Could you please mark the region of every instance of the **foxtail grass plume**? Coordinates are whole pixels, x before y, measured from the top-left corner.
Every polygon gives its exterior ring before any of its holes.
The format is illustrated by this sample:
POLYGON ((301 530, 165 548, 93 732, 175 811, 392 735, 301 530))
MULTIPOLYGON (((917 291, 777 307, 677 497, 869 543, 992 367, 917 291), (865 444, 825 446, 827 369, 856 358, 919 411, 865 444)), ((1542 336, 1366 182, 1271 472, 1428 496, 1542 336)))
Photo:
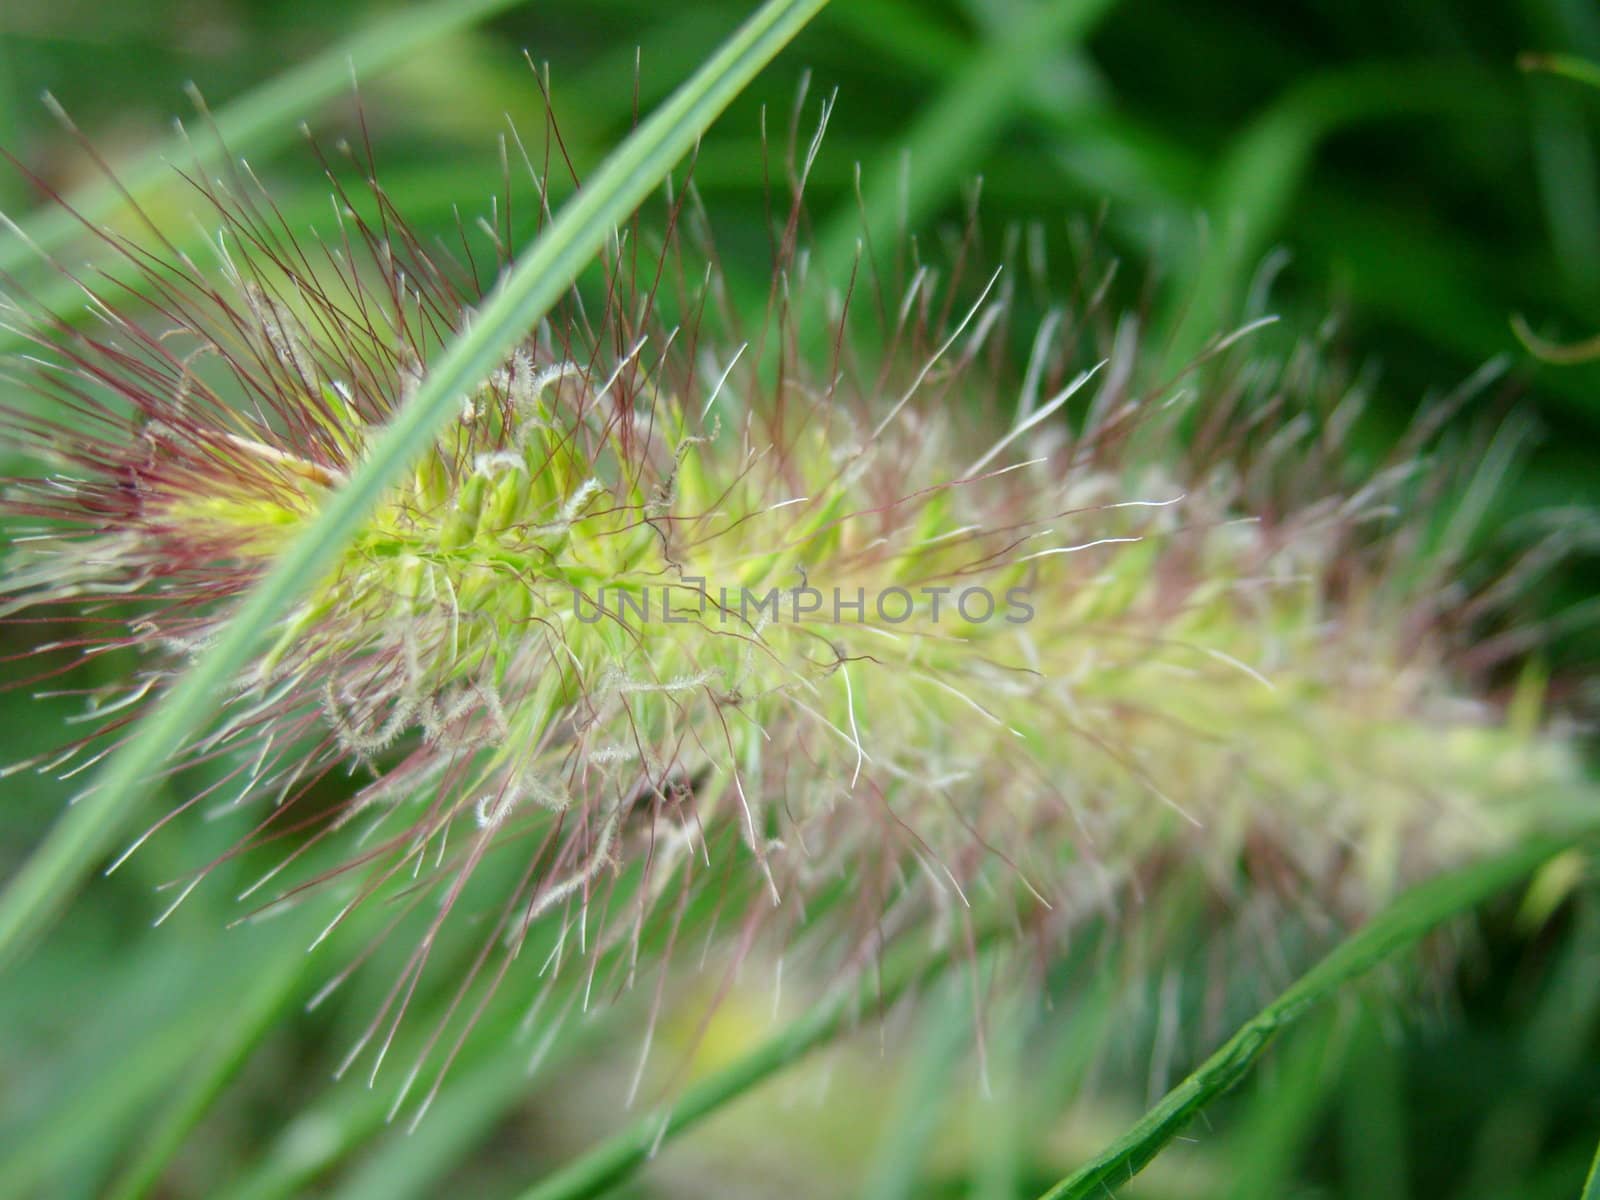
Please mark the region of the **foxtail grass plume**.
MULTIPOLYGON (((1032 335, 1018 330, 1011 274, 978 275, 970 242, 942 272, 921 264, 893 281, 864 255, 848 279, 809 278, 790 223, 780 237, 767 318, 743 329, 722 276, 695 197, 681 188, 634 223, 563 306, 513 351, 286 618, 180 763, 214 765, 148 832, 176 838, 206 809, 240 823, 235 857, 273 853, 247 904, 326 904, 330 931, 370 908, 413 931, 417 945, 361 1046, 394 1026, 443 937, 477 938, 484 952, 459 969, 460 1020, 473 988, 535 993, 568 976, 630 981, 643 948, 665 956, 689 907, 712 914, 735 960, 759 939, 806 938, 823 970, 859 971, 895 939, 920 932, 964 947, 980 915, 1014 914, 1048 944, 1084 914, 1187 878, 1225 909, 1257 894, 1349 924, 1406 882, 1495 847, 1546 817, 1524 797, 1575 770, 1565 743, 1539 726, 1537 696, 1513 713, 1474 695, 1450 613, 1465 606, 1455 554, 1469 532, 1431 519, 1448 481, 1416 448, 1352 483, 1339 444, 1357 403, 1227 337, 1178 379, 1150 380, 1136 319, 1090 305, 1050 309, 1032 335), (1023 371, 1010 371, 1008 342, 1032 340, 1023 371), (825 337, 792 314, 829 311, 825 337)), ((220 179, 191 177, 212 242, 194 255, 163 235, 94 231, 132 286, 80 275, 82 311, 57 315, 10 285, 5 322, 34 345, 9 368, 31 395, 4 408, 6 433, 54 472, 6 484, 5 519, 28 526, 6 559, 5 614, 78 620, 71 643, 34 647, 52 673, 109 648, 139 651, 137 670, 89 700, 94 732, 34 767, 73 776, 116 745, 355 466, 483 295, 491 267, 422 243, 379 185, 337 193, 329 229, 291 228, 242 165, 220 179)), ((473 232, 505 262, 513 236, 509 206, 473 232)), ((219 866, 198 861, 181 899, 219 866)))

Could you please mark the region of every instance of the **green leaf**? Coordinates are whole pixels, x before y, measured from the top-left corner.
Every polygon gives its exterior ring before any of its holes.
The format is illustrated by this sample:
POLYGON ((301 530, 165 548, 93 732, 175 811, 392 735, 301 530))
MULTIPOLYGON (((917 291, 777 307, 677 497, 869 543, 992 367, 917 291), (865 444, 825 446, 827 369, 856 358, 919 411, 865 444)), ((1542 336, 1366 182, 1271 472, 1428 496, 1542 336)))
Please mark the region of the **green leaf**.
POLYGON ((431 442, 458 407, 460 396, 483 381, 515 343, 546 314, 619 225, 641 204, 737 94, 824 5, 828 0, 768 0, 700 69, 629 136, 561 210, 542 235, 514 264, 461 334, 448 345, 409 402, 380 434, 361 468, 335 494, 244 601, 207 651, 139 723, 133 736, 108 760, 91 789, 61 818, 0 898, 0 962, 16 954, 73 892, 122 825, 129 809, 152 789, 154 773, 205 721, 229 682, 238 677, 278 616, 334 562, 339 550, 406 466, 431 442))
POLYGON ((1419 885, 1341 944, 1235 1032, 1226 1043, 1099 1156, 1046 1192, 1040 1200, 1085 1200, 1106 1195, 1112 1183, 1122 1185, 1145 1167, 1206 1105, 1236 1085, 1262 1056, 1277 1032, 1332 995, 1341 986, 1417 940, 1449 918, 1461 915, 1527 875, 1573 843, 1571 838, 1548 836, 1529 840, 1504 853, 1419 885))

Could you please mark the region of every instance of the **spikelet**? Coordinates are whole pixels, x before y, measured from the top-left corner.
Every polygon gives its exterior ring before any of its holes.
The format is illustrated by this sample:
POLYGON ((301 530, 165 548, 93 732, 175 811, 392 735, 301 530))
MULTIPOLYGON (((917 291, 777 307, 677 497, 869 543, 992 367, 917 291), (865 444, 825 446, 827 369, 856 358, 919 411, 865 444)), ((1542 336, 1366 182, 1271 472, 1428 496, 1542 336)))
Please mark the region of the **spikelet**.
MULTIPOLYGON (((644 924, 698 896, 742 916, 732 944, 823 928, 818 961, 852 971, 913 930, 962 944, 979 912, 1025 912, 1047 941, 1092 908, 1187 875, 1225 907, 1262 893, 1354 923, 1405 882, 1487 850, 1547 818, 1525 796, 1577 770, 1564 741, 1471 695, 1437 599, 1458 568, 1406 511, 1444 493, 1414 457, 1352 484, 1328 468, 1349 409, 1279 418, 1262 399, 1296 376, 1224 345, 1182 380, 1149 381, 1132 316, 1096 360, 1079 342, 1088 313, 1047 317, 1020 381, 995 347, 1013 318, 1003 271, 966 304, 925 268, 875 302, 886 315, 874 335, 843 314, 818 350, 782 315, 848 281, 807 279, 786 242, 765 331, 741 338, 707 250, 685 249, 675 234, 681 195, 652 244, 613 247, 600 280, 528 335, 286 616, 184 761, 221 760, 221 782, 184 799, 159 825, 202 803, 239 811, 239 854, 276 846, 278 862, 249 894, 268 903, 331 891, 333 925, 386 898, 432 906, 405 974, 413 981, 461 908, 502 962, 487 977, 535 992, 570 958, 636 954, 644 924), (329 806, 319 783, 354 763, 365 780, 329 806), (536 929, 557 930, 549 959, 512 962, 536 929)), ((196 181, 218 232, 213 263, 101 233, 149 302, 145 316, 115 286, 83 281, 89 321, 75 326, 11 289, 9 321, 38 345, 17 367, 34 397, 4 410, 6 431, 59 472, 9 484, 3 512, 37 528, 8 558, 3 612, 87 615, 82 652, 131 646, 143 665, 115 692, 94 697, 100 727, 48 768, 77 771, 122 737, 350 472, 483 293, 474 272, 423 248, 381 191, 337 197, 340 228, 324 245, 283 224, 252 180, 196 181)))

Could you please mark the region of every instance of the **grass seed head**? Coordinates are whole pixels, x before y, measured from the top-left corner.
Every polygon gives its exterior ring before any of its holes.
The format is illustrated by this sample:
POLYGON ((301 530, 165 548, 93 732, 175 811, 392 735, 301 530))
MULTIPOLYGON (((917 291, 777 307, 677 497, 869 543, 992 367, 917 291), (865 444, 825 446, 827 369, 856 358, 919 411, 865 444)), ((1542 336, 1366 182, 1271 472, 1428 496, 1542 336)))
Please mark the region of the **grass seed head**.
MULTIPOLYGON (((338 889, 335 925, 384 900, 411 918, 418 946, 373 1028, 397 1015, 456 910, 478 913, 486 950, 449 985, 495 987, 536 934, 519 987, 540 989, 575 959, 630 979, 642 944, 673 945, 685 911, 742 912, 733 957, 758 937, 799 938, 832 969, 854 970, 917 929, 962 946, 978 913, 1025 911, 1048 940, 1092 911, 1188 878, 1225 911, 1262 896, 1340 924, 1361 919, 1402 883, 1494 846, 1548 817, 1527 795, 1575 772, 1569 749, 1537 720, 1475 698, 1432 597, 1459 568, 1403 509, 1426 501, 1438 476, 1412 456, 1351 485, 1331 470, 1348 405, 1313 419, 1314 390, 1240 343, 1175 380, 1150 380, 1132 315, 1115 322, 1102 353, 1084 343, 1102 312, 1051 313, 1020 381, 1001 365, 1015 312, 1004 271, 962 303, 925 268, 892 290, 867 265, 855 310, 812 346, 795 297, 844 282, 806 279, 786 235, 767 322, 752 334, 727 318, 714 253, 676 236, 682 196, 655 228, 636 222, 581 289, 507 358, 287 615, 187 760, 221 762, 217 781, 178 802, 235 810, 248 827, 222 863, 272 848, 273 866, 246 894, 266 905, 338 889), (352 765, 361 779, 329 802, 320 781, 352 765), (1287 418, 1261 399, 1288 390, 1287 418)), ((483 293, 475 272, 412 235, 382 190, 337 195, 338 228, 320 235, 286 226, 252 179, 196 182, 217 237, 203 264, 170 242, 101 235, 133 287, 84 277, 82 313, 56 317, 12 288, 8 320, 37 345, 15 365, 32 398, 5 411, 8 432, 58 471, 9 484, 6 519, 35 527, 8 557, 5 612, 77 615, 82 653, 129 646, 142 656, 123 684, 93 698, 101 726, 49 769, 70 772, 119 739, 352 470, 483 293)))

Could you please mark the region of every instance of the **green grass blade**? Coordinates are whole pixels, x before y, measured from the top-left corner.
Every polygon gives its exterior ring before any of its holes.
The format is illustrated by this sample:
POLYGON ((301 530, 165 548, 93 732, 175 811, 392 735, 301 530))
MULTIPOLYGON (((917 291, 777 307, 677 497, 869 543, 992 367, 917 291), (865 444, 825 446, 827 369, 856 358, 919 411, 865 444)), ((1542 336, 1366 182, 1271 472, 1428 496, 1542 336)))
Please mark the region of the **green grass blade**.
POLYGON ((860 1194, 862 1200, 903 1200, 918 1195, 931 1145, 937 1137, 944 1112, 943 1100, 950 1094, 950 1082, 972 1040, 974 1025, 980 1018, 974 1007, 974 993, 985 991, 983 985, 963 976, 947 975, 927 998, 929 1010, 897 1089, 893 1115, 887 1123, 860 1194))
POLYGON ((1313 169, 1319 149, 1332 134, 1364 122, 1384 121, 1414 115, 1468 118, 1495 111, 1492 101, 1498 95, 1493 77, 1453 66, 1425 62, 1412 64, 1367 63, 1330 70, 1303 80, 1277 99, 1235 137, 1217 165, 1211 191, 1210 214, 1216 233, 1194 272, 1181 286, 1180 315, 1169 349, 1168 369, 1179 370, 1215 334, 1219 315, 1239 300, 1246 282, 1273 238, 1285 227, 1293 203, 1313 169))
MULTIPOLYGON (((426 1118, 414 1129, 392 1120, 393 1090, 362 1086, 351 1081, 330 1088, 311 1099, 251 1162, 211 1193, 213 1200, 287 1200, 315 1193, 336 1200, 362 1200, 379 1196, 394 1200, 410 1196, 439 1194, 439 1180, 486 1139, 496 1123, 516 1106, 550 1086, 565 1063, 586 1051, 595 1040, 614 1035, 615 1017, 610 1011, 567 1027, 549 1022, 530 1032, 521 1028, 523 1010, 506 1007, 477 1029, 453 1068, 460 1076, 446 1083, 426 1118), (336 1188, 318 1182, 333 1177, 344 1164, 355 1164, 336 1188), (548 1037, 547 1049, 534 1051, 548 1037)), ((411 1059, 432 1035, 427 1025, 400 1034, 395 1058, 411 1059)))
MULTIPOLYGON (((1488 1197, 1538 1194, 1532 1182, 1554 1157, 1535 1131, 1548 1130, 1555 1120, 1547 1081, 1555 1076, 1556 1065, 1585 1062, 1600 1026, 1600 993, 1594 988, 1594 963, 1600 951, 1600 909, 1584 891, 1571 898, 1571 915, 1562 919, 1567 934, 1549 947, 1550 959, 1543 982, 1508 1053, 1514 1062, 1540 1065, 1529 1076, 1505 1078, 1484 1110, 1469 1154, 1463 1156, 1468 1166, 1460 1192, 1468 1197, 1488 1197)), ((1550 936, 1551 908, 1571 885, 1567 880, 1581 877, 1586 867, 1580 861, 1571 874, 1556 865, 1540 876, 1555 896, 1533 903, 1533 889, 1519 913, 1519 926, 1528 933, 1550 936)), ((1556 1193, 1570 1200, 1572 1171, 1556 1193)))
POLYGON ((599 1195, 624 1180, 644 1164, 664 1145, 827 1041, 844 1028, 851 1007, 845 998, 818 1008, 727 1069, 689 1089, 667 1113, 646 1116, 524 1192, 519 1200, 572 1200, 599 1195))
MULTIPOLYGON (((10 39, 0 39, 0 146, 11 148, 13 153, 20 153, 24 151, 20 113, 20 98, 16 76, 17 48, 10 39)), ((8 208, 19 207, 23 202, 23 182, 14 172, 0 173, 0 204, 8 208)))
POLYGON ((1597 1147, 1596 1155, 1591 1165, 1580 1200, 1600 1200, 1600 1147, 1597 1147))
POLYGON ((1329 1100, 1330 1066, 1341 1057, 1344 1034, 1337 1009, 1327 1009, 1289 1034, 1279 1054, 1278 1069, 1259 1078, 1232 1139, 1233 1152, 1223 1156, 1231 1164, 1228 1200, 1276 1200, 1299 1190, 1295 1170, 1329 1100))
POLYGON ((1600 191, 1594 143, 1588 131, 1586 110, 1591 97, 1569 94, 1571 90, 1551 80, 1530 89, 1530 136, 1539 200, 1554 257, 1569 291, 1590 307, 1600 296, 1600 191))
MULTIPOLYGON (((631 77, 637 52, 645 63, 673 62, 694 56, 711 37, 704 32, 707 24, 721 25, 711 13, 672 20, 669 28, 646 30, 639 42, 596 58, 579 71, 562 77, 561 97, 566 111, 582 113, 584 129, 613 127, 629 122, 635 100, 632 90, 617 87, 618 78, 631 77)), ((460 161, 413 163, 401 157, 383 168, 383 191, 414 228, 450 226, 458 212, 464 183, 460 161)), ((254 109, 271 112, 271 105, 254 100, 240 119, 242 102, 221 109, 217 119, 231 151, 244 156, 274 149, 294 126, 293 112, 274 125, 255 118, 254 109)), ((51 271, 28 283, 29 307, 53 313, 66 323, 77 325, 95 319, 94 306, 86 304, 80 277, 51 271)), ((314 228, 330 211, 327 190, 313 185, 273 190, 286 229, 314 228)), ((212 234, 202 225, 166 230, 177 252, 204 259, 212 234)), ((575 162, 587 165, 601 158, 601 150, 564 122, 563 139, 575 162)), ((0 356, 29 350, 32 341, 21 329, 0 327, 0 356)), ((182 183, 166 157, 152 158, 150 187, 182 183)), ((670 90, 648 72, 639 78, 638 99, 653 105, 670 90)), ((137 274, 110 255, 107 262, 95 265, 131 288, 137 288, 137 274)), ((573 189, 565 175, 553 175, 544 182, 548 201, 553 207, 573 189)), ((14 448, 0 446, 0 474, 23 474, 26 468, 12 466, 14 448)), ((349 88, 348 60, 342 59, 325 78, 349 88)), ((38 398, 24 391, 10 402, 33 412, 38 398)), ((371 71, 387 61, 369 52, 356 62, 371 71)), ((21 245, 13 240, 0 240, 0 262, 21 245)), ((301 109, 321 92, 305 89, 296 103, 301 109)), ((704 150, 697 160, 696 179, 704 179, 704 150)), ((123 180, 136 199, 147 193, 123 180)), ((524 65, 520 79, 525 91, 531 89, 524 65)), ((22 224, 31 231, 49 215, 22 224)), ((485 16, 511 1, 495 0, 485 16)), ((11 144, 0 125, 0 147, 11 144)), ((473 5, 462 5, 458 12, 473 12, 473 5)), ((292 73, 312 75, 310 66, 292 73)), ((745 167, 752 159, 748 154, 739 161, 745 167)), ((6 62, 0 46, 0 72, 6 62)), ((67 202, 78 206, 77 192, 67 202)), ((434 33, 449 31, 429 24, 434 33)), ((0 170, 0 186, 7 174, 0 170)))
POLYGON ((1109 11, 1116 0, 1046 0, 1004 25, 967 63, 901 140, 910 165, 903 192, 900 171, 882 165, 866 178, 860 212, 853 201, 842 206, 818 241, 825 277, 834 281, 847 277, 863 230, 882 247, 902 219, 912 230, 972 171, 1004 123, 1020 109, 1045 63, 1085 38, 1109 11))
POLYGON ((1208 1103, 1236 1085, 1254 1066, 1278 1031, 1395 952, 1411 944, 1449 918, 1463 914, 1527 875, 1571 844, 1571 838, 1534 838, 1500 855, 1425 883, 1404 894, 1396 903, 1342 943, 1233 1034, 1226 1043, 1098 1157, 1044 1193, 1040 1200, 1081 1200, 1104 1196, 1112 1183, 1121 1186, 1145 1167, 1208 1103))
POLYGON ((392 1129, 387 1140, 337 1191, 329 1192, 329 1200, 406 1200, 441 1195, 441 1182, 454 1167, 485 1142, 496 1124, 532 1091, 524 1055, 502 1052, 463 1074, 458 1087, 452 1088, 417 1129, 392 1129))
POLYGON ((140 723, 135 734, 105 763, 94 788, 67 811, 0 897, 0 963, 13 955, 70 896, 119 829, 128 810, 152 788, 152 775, 209 716, 225 686, 241 672, 277 617, 332 564, 342 545, 408 463, 430 443, 458 407, 460 396, 485 379, 515 342, 546 314, 621 222, 642 203, 731 101, 828 0, 767 0, 701 68, 623 142, 504 277, 467 327, 442 353, 415 394, 376 439, 366 460, 242 602, 215 642, 140 723))
MULTIPOLYGON (((248 92, 215 113, 216 128, 233 153, 259 155, 273 151, 296 137, 301 123, 318 105, 350 89, 352 76, 373 73, 449 34, 470 26, 512 6, 518 0, 439 0, 391 17, 331 47, 326 52, 248 92)), ((92 224, 103 221, 125 202, 124 192, 136 198, 174 179, 172 163, 189 160, 198 146, 177 133, 131 162, 117 166, 118 181, 103 180, 74 191, 64 199, 73 211, 92 224)), ((77 216, 54 204, 18 223, 28 238, 6 238, 0 245, 0 272, 15 274, 29 266, 35 256, 27 240, 45 252, 55 252, 84 231, 77 216)))
POLYGON ((1595 88, 1600 88, 1600 66, 1576 55, 1562 54, 1541 54, 1530 52, 1518 57, 1518 66, 1524 71, 1543 71, 1570 79, 1595 88))
MULTIPOLYGON (((277 925, 239 929, 209 953, 197 954, 182 944, 186 932, 205 927, 199 919, 126 940, 127 955, 73 923, 47 949, 74 935, 87 938, 100 968, 89 994, 73 993, 69 984, 58 997, 53 986, 62 976, 40 956, 10 982, 8 994, 37 989, 34 1005, 51 996, 73 1032, 49 1054, 49 1068, 8 1079, 8 1111, 0 1127, 0 1197, 56 1194, 83 1165, 91 1145, 97 1160, 88 1167, 96 1196, 105 1197, 119 1158, 132 1162, 168 1140, 189 1117, 179 1111, 193 1102, 195 1120, 204 1112, 198 1101, 213 1088, 204 1081, 222 1066, 216 1056, 229 1054, 229 1033, 236 1050, 247 1054, 254 1039, 237 1024, 245 1010, 272 1004, 267 992, 280 992, 287 967, 270 957, 285 941, 277 925)), ((298 967, 308 960, 304 947, 312 932, 301 925, 298 938, 289 938, 298 967)), ((37 1013, 23 1017, 27 1028, 43 1032, 37 1013)), ((7 1076, 17 1064, 7 1058, 7 1076)), ((152 1159, 169 1153, 165 1146, 152 1159)))
MULTIPOLYGON (((86 1146, 94 1146, 99 1153, 112 1139, 120 1137, 140 1110, 191 1061, 194 1041, 193 1025, 174 1021, 155 1031, 139 1030, 140 1036, 130 1038, 113 1071, 106 1071, 93 1087, 80 1089, 71 1107, 52 1104, 46 1115, 62 1114, 62 1120, 32 1120, 23 1128, 4 1128, 6 1153, 0 1161, 0 1197, 45 1195, 44 1184, 58 1170, 82 1157, 86 1146)), ((203 1021, 218 1016, 214 1008, 196 1008, 183 1015, 203 1021)))
MULTIPOLYGON (((864 1009, 886 1009, 920 980, 939 974, 951 964, 948 956, 893 955, 880 972, 867 979, 859 989, 839 991, 832 999, 820 1002, 807 1014, 731 1065, 685 1090, 665 1111, 651 1112, 522 1193, 518 1200, 577 1200, 597 1196, 628 1178, 654 1156, 658 1149, 846 1030, 854 1014, 864 1009)), ((994 928, 978 934, 980 947, 993 939, 994 928)))
POLYGON ((204 1117, 216 1097, 239 1070, 294 997, 311 961, 304 947, 322 921, 319 915, 314 926, 301 917, 278 940, 290 953, 270 953, 252 960, 246 989, 235 1000, 216 1035, 200 1047, 195 1056, 191 1077, 159 1116, 151 1129, 140 1135, 137 1154, 106 1193, 115 1200, 137 1200, 151 1192, 169 1162, 196 1124, 204 1117))
POLYGON ((1339 1127, 1341 1177, 1347 1180, 1348 1193, 1369 1200, 1408 1200, 1410 1174, 1407 1138, 1413 1121, 1406 1104, 1404 1066, 1391 1040, 1387 1038, 1376 1013, 1365 1004, 1355 1023, 1343 1081, 1339 1127))

